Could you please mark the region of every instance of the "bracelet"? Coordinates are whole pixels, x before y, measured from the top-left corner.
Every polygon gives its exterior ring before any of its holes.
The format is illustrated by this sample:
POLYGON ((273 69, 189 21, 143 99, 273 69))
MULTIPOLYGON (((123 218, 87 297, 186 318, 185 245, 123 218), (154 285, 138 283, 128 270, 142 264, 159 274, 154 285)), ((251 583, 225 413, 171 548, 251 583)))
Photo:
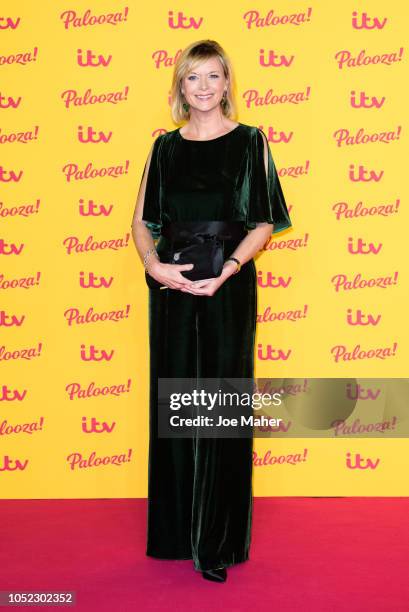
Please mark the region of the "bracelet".
POLYGON ((145 270, 147 270, 147 262, 151 254, 155 253, 156 256, 159 260, 159 257, 155 248, 150 248, 145 254, 144 258, 143 263, 145 270))
POLYGON ((237 263, 237 268, 235 272, 233 273, 235 274, 239 272, 241 268, 241 264, 239 260, 237 258, 233 257, 230 257, 225 260, 225 264, 228 261, 233 261, 237 263))

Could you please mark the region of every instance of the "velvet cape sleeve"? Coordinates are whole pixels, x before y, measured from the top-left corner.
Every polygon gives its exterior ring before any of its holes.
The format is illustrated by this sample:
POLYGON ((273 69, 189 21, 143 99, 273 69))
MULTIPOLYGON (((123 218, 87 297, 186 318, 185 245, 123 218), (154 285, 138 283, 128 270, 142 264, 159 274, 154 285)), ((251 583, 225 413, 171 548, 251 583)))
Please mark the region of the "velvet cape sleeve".
POLYGON ((249 175, 247 184, 248 188, 248 199, 246 215, 246 229, 250 230, 255 228, 257 223, 267 222, 274 225, 272 232, 274 234, 292 226, 281 185, 266 136, 262 130, 256 127, 251 140, 248 169, 249 175), (264 156, 264 138, 266 143, 268 162, 267 174, 264 156))
MULTIPOLYGON (((161 160, 161 156, 163 144, 163 135, 159 135, 153 143, 152 153, 149 166, 145 192, 142 219, 150 231, 154 240, 160 237, 162 222, 163 196, 163 181, 161 160)), ((147 162, 146 161, 143 174, 145 174, 147 162)))

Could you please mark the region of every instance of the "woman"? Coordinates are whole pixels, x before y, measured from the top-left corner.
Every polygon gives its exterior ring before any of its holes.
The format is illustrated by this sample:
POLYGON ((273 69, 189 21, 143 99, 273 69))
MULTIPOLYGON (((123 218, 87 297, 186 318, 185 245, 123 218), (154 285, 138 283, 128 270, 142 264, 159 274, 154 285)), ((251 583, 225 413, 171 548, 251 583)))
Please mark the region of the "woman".
POLYGON ((187 125, 160 135, 153 144, 144 169, 132 224, 133 237, 147 274, 158 282, 158 288, 149 289, 150 378, 150 427, 147 556, 165 559, 193 559, 195 568, 208 580, 224 582, 227 576, 226 568, 249 559, 252 515, 252 438, 167 438, 158 436, 158 378, 253 378, 256 311, 256 271, 253 259, 272 233, 292 226, 266 137, 258 128, 233 121, 232 67, 224 51, 216 41, 204 40, 189 45, 180 55, 175 66, 171 94, 172 115, 176 123, 187 118, 187 125), (216 222, 229 233, 223 239, 225 260, 221 275, 193 282, 184 275, 195 265, 160 262, 160 256, 169 246, 169 233, 187 225, 193 233, 206 222, 216 222))

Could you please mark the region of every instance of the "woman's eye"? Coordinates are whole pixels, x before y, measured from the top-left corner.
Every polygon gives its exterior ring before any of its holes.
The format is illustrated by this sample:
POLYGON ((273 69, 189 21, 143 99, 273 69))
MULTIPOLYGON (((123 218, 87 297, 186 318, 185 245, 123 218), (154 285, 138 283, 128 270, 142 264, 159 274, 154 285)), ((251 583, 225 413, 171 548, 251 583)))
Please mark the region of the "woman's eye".
MULTIPOLYGON (((196 76, 195 75, 191 75, 187 77, 189 79, 187 80, 192 80, 196 78, 196 76)), ((219 78, 219 75, 215 74, 211 75, 210 74, 210 78, 217 78, 215 79, 219 78)))

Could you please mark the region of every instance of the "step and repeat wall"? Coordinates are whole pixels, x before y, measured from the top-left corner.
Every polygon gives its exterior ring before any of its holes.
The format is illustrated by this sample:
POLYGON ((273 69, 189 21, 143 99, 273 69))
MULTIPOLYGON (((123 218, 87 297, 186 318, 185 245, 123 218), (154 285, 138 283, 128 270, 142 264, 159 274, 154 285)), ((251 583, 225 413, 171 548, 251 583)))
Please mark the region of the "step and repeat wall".
POLYGON ((91 1, 39 3, 3 1, 0 19, 0 359, 1 376, 0 457, 1 498, 146 497, 147 488, 149 384, 148 294, 141 263, 132 240, 131 222, 142 173, 151 144, 159 134, 176 128, 170 117, 169 96, 173 66, 182 49, 193 41, 208 38, 218 41, 233 60, 239 122, 261 127, 267 135, 294 227, 271 237, 257 256, 258 314, 255 361, 260 388, 284 390, 280 427, 260 428, 254 443, 254 496, 307 495, 405 495, 409 493, 407 427, 408 301, 407 254, 407 154, 403 89, 407 79, 406 16, 401 2, 333 3, 246 2, 170 4, 162 0, 149 4, 91 1), (345 402, 341 418, 332 419, 334 405, 345 402))

